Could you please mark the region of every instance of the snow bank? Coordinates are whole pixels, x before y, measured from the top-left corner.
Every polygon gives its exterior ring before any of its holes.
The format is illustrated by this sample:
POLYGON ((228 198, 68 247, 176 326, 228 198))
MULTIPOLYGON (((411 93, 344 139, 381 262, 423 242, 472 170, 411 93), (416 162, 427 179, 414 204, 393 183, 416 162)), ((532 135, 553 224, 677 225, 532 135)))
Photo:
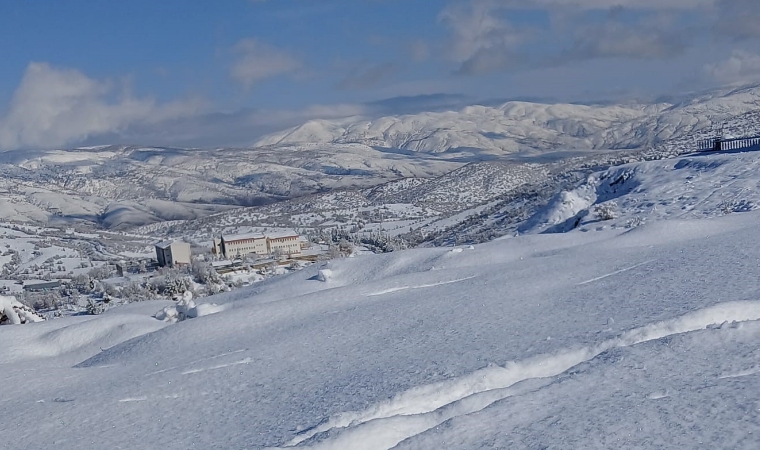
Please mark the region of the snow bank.
POLYGON ((333 271, 330 269, 322 269, 318 271, 317 279, 322 282, 326 282, 330 280, 333 276, 333 271))
POLYGON ((536 356, 524 361, 512 361, 503 366, 492 365, 461 378, 415 388, 361 412, 346 412, 339 414, 317 427, 301 434, 286 444, 286 448, 295 446, 319 434, 332 430, 331 436, 309 447, 322 450, 337 450, 347 448, 361 448, 367 450, 383 450, 390 449, 403 440, 432 428, 454 417, 466 415, 478 411, 497 401, 514 395, 515 391, 507 389, 520 382, 557 376, 614 348, 626 347, 675 335, 715 327, 737 326, 738 322, 755 321, 760 320, 760 302, 731 302, 703 309, 672 320, 665 321, 629 331, 617 338, 602 342, 596 346, 562 350, 553 354, 536 356))
POLYGON ((186 291, 176 304, 165 307, 154 315, 155 318, 162 321, 172 323, 183 321, 187 319, 199 317, 217 313, 225 309, 223 306, 219 306, 215 304, 202 304, 196 305, 193 299, 192 292, 186 291))
MULTIPOLYGON (((32 327, 4 327, 0 332, 0 365, 23 363, 20 367, 34 367, 34 360, 49 360, 53 358, 61 365, 73 365, 102 351, 122 342, 163 328, 166 324, 158 321, 147 315, 127 314, 106 314, 99 316, 74 316, 42 322, 32 327)), ((6 368, 2 367, 0 371, 5 373, 6 368)))
POLYGON ((561 192, 557 195, 543 208, 527 221, 525 225, 521 227, 520 232, 535 232, 547 229, 558 232, 564 232, 569 231, 577 227, 583 217, 588 214, 588 208, 597 201, 596 188, 596 181, 592 176, 587 182, 576 189, 561 192))

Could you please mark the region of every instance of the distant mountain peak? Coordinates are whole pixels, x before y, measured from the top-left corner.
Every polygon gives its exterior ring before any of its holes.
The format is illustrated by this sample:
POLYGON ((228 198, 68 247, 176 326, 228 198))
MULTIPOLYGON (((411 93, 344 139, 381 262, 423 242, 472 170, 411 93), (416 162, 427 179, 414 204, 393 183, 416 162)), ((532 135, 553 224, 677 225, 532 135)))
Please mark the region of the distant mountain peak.
POLYGON ((334 120, 311 120, 299 126, 263 137, 254 146, 316 144, 360 144, 375 147, 400 149, 414 152, 439 154, 466 149, 476 149, 482 153, 499 156, 520 151, 554 151, 560 149, 607 149, 643 147, 663 140, 683 136, 712 125, 718 120, 760 108, 760 84, 740 86, 731 86, 690 96, 678 103, 656 102, 644 103, 630 102, 618 104, 588 105, 564 103, 551 104, 522 101, 509 101, 497 106, 471 105, 455 111, 441 111, 402 115, 390 115, 370 120, 362 118, 349 118, 334 120))

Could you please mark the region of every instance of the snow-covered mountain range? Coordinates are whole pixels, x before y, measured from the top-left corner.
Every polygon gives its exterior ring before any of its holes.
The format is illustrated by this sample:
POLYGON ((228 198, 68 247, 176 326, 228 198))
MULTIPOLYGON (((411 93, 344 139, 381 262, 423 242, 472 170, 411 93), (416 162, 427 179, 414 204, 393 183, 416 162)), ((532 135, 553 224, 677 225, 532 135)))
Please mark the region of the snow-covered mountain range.
POLYGON ((688 98, 678 103, 665 103, 609 105, 542 104, 521 102, 508 102, 498 107, 470 106, 459 111, 429 112, 412 115, 383 117, 375 120, 314 120, 297 127, 267 136, 256 142, 256 146, 292 145, 305 143, 342 144, 348 143, 429 153, 442 153, 460 150, 472 150, 497 155, 522 151, 549 150, 639 148, 720 125, 725 118, 758 109, 760 105, 760 87, 751 86, 739 88, 728 88, 688 98))
POLYGON ((372 188, 400 180, 414 180, 386 185, 366 194, 369 203, 411 203, 446 215, 488 202, 527 182, 553 180, 546 175, 574 167, 573 159, 585 158, 586 165, 609 163, 633 152, 678 153, 691 150, 696 139, 715 135, 721 130, 737 136, 757 128, 754 112, 760 109, 760 86, 720 90, 667 102, 612 105, 550 105, 512 101, 497 107, 471 106, 458 111, 434 112, 371 119, 353 118, 329 121, 316 121, 260 139, 252 148, 184 149, 137 146, 107 146, 66 150, 7 152, 0 155, 0 220, 44 224, 84 222, 108 228, 122 228, 175 220, 197 219, 238 207, 263 205, 329 192, 372 188))

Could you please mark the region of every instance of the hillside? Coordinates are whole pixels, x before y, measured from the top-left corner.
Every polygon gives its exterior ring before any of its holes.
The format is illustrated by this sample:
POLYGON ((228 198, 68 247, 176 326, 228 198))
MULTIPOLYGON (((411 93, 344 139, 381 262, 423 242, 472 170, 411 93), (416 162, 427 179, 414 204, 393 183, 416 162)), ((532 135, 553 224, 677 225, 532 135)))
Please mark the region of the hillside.
POLYGON ((657 221, 636 228, 517 237, 468 248, 423 249, 339 260, 209 299, 220 306, 204 308, 203 316, 172 325, 150 317, 166 304, 147 302, 111 310, 100 316, 71 317, 30 325, 1 328, 0 368, 10 389, 3 396, 4 411, 13 411, 13 420, 0 421, 0 432, 13 449, 81 448, 83 438, 94 448, 114 448, 126 441, 168 449, 205 448, 305 448, 332 449, 566 447, 590 448, 631 447, 647 449, 701 445, 713 448, 752 448, 760 431, 757 420, 760 313, 756 290, 747 281, 759 277, 758 213, 753 212, 718 218, 657 221))
MULTIPOLYGON (((454 220, 446 219, 431 222, 420 229, 428 241, 440 244, 483 242, 500 236, 518 233, 563 232, 573 228, 588 230, 598 227, 627 227, 651 220, 693 217, 712 217, 760 208, 756 187, 759 183, 760 148, 753 148, 737 151, 696 153, 692 150, 697 139, 710 135, 698 135, 668 141, 655 148, 637 152, 608 154, 608 158, 573 158, 547 166, 547 176, 521 186, 493 200, 487 207, 464 210, 454 220), (608 209, 615 220, 599 222, 598 208, 608 209)), ((755 111, 726 120, 725 130, 728 135, 760 134, 760 115, 755 111)))
POLYGON ((118 146, 58 151, 0 153, 0 199, 0 219, 34 223, 87 222, 108 228, 120 228, 176 219, 191 219, 239 206, 258 205, 335 189, 362 188, 401 178, 436 176, 463 165, 430 157, 412 157, 376 150, 362 145, 314 145, 295 148, 265 149, 218 149, 214 150, 155 148, 118 146))
MULTIPOLYGON (((754 209, 757 203, 750 185, 756 180, 757 154, 750 151, 714 154, 694 152, 698 140, 712 136, 707 130, 640 150, 622 150, 603 152, 587 152, 576 156, 533 162, 510 159, 472 163, 435 178, 409 178, 361 190, 347 190, 314 195, 260 207, 240 209, 214 214, 187 222, 153 226, 148 230, 177 237, 192 236, 197 242, 207 242, 223 232, 246 232, 251 227, 258 229, 268 227, 296 228, 305 233, 324 233, 337 229, 352 232, 355 240, 361 241, 373 233, 379 232, 402 237, 410 246, 473 243, 484 242, 503 235, 565 230, 563 223, 581 214, 584 218, 576 226, 596 220, 596 208, 611 207, 617 220, 602 225, 624 227, 631 223, 668 215, 678 216, 691 209, 707 216, 719 215, 734 209, 754 209), (649 181, 666 183, 667 187, 657 188, 658 204, 654 208, 648 191, 635 191, 638 176, 654 173, 649 181), (604 182, 614 183, 621 175, 629 182, 620 184, 621 189, 631 187, 625 194, 605 192, 604 182), (700 203, 704 210, 682 200, 691 196, 711 198, 714 202, 700 203), (716 191, 713 183, 732 183, 726 186, 739 186, 733 179, 750 180, 738 189, 729 187, 716 191)), ((759 115, 755 111, 725 119, 724 130, 728 136, 760 133, 759 115)))

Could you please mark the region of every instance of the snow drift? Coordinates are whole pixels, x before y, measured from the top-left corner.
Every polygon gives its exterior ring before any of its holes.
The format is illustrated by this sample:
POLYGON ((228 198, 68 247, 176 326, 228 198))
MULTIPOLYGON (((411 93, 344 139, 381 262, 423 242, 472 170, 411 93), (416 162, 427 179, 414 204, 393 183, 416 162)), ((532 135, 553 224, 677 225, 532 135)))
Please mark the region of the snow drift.
POLYGON ((422 249, 342 259, 214 297, 220 312, 170 324, 151 316, 171 303, 136 304, 98 316, 74 317, 0 330, 0 369, 11 388, 3 394, 3 411, 12 411, 15 421, 0 421, 0 434, 17 436, 12 448, 81 448, 83 441, 96 448, 149 445, 165 448, 286 448, 291 446, 338 449, 531 447, 531 442, 554 447, 609 448, 618 441, 635 448, 681 447, 698 441, 713 447, 753 447, 760 432, 754 405, 758 403, 760 293, 750 281, 760 277, 757 211, 710 219, 650 222, 637 228, 522 236, 470 247, 422 249), (45 416, 48 426, 36 425, 45 416))

